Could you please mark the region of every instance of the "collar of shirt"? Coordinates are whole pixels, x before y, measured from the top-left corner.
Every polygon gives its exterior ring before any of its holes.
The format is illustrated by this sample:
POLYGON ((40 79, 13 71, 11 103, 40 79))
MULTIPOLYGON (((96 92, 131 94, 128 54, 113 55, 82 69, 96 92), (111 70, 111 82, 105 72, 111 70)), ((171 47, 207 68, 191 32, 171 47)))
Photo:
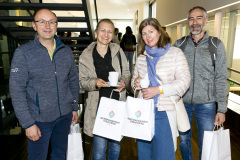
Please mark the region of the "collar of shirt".
POLYGON ((195 41, 191 35, 191 37, 193 42, 195 46, 196 47, 197 47, 201 40, 204 38, 205 34, 204 32, 204 36, 196 42, 195 41))
POLYGON ((51 61, 52 61, 53 54, 56 48, 56 42, 54 38, 54 45, 52 50, 50 51, 49 49, 48 51, 51 61))

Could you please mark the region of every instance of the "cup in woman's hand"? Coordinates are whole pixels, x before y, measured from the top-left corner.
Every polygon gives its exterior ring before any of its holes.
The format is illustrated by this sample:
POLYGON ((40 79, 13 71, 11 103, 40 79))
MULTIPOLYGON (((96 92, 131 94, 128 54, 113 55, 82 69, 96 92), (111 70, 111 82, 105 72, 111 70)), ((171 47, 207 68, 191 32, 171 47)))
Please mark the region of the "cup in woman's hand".
POLYGON ((142 79, 141 78, 140 83, 141 88, 148 88, 150 83, 151 82, 147 79, 142 79))
POLYGON ((116 86, 117 85, 119 73, 117 72, 112 71, 110 72, 109 73, 109 77, 108 78, 111 86, 116 86))

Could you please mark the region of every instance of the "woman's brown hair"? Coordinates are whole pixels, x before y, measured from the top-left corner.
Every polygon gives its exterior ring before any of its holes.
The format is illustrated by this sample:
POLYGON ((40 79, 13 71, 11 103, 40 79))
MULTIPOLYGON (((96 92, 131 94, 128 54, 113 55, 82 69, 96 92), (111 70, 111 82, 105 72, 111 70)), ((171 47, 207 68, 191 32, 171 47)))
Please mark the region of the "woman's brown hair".
POLYGON ((148 19, 144 19, 141 23, 139 27, 138 42, 139 43, 138 46, 138 55, 142 54, 144 53, 146 44, 145 43, 142 37, 142 32, 143 28, 149 25, 155 28, 161 35, 158 41, 157 46, 160 47, 165 48, 165 46, 169 43, 171 43, 171 39, 168 35, 163 29, 157 19, 153 18, 146 18, 148 19))

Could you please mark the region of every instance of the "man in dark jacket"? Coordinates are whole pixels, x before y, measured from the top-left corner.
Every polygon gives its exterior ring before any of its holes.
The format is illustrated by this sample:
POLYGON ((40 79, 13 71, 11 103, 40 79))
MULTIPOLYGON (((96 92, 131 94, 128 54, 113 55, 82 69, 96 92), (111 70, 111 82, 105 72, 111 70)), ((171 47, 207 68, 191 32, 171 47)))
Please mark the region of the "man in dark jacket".
POLYGON ((78 80, 78 73, 71 49, 63 44, 55 34, 57 29, 58 24, 56 15, 51 11, 47 9, 41 9, 34 14, 34 19, 32 23, 34 30, 37 31, 34 40, 23 45, 16 49, 11 65, 10 82, 10 92, 15 112, 16 115, 22 127, 25 128, 28 139, 28 144, 29 160, 46 159, 48 150, 49 141, 51 138, 52 152, 52 159, 58 159, 65 160, 65 154, 67 146, 69 132, 71 121, 76 123, 78 119, 77 109, 78 110, 79 85, 78 80))
MULTIPOLYGON (((202 146, 203 138, 204 131, 213 131, 214 125, 218 124, 220 126, 225 120, 225 113, 227 110, 226 106, 227 90, 226 91, 227 67, 226 54, 225 49, 223 44, 220 40, 216 38, 217 40, 216 44, 210 44, 209 38, 213 38, 208 36, 208 33, 203 30, 208 20, 206 10, 203 8, 198 6, 191 9, 187 17, 188 23, 189 28, 191 32, 186 38, 184 42, 180 39, 175 42, 174 46, 181 48, 182 43, 186 43, 185 49, 183 51, 188 61, 189 66, 191 75, 191 84, 189 89, 183 97, 183 99, 188 115, 191 124, 192 124, 193 114, 195 114, 197 124, 198 142, 198 146, 200 150, 199 159, 201 159, 202 146), (209 48, 210 45, 214 45, 216 48, 216 53, 210 53, 213 52, 209 48), (216 111, 215 100, 218 104, 217 115, 216 111)), ((180 147, 182 155, 184 160, 192 160, 192 152, 191 141, 192 129, 185 133, 180 133, 180 147)))

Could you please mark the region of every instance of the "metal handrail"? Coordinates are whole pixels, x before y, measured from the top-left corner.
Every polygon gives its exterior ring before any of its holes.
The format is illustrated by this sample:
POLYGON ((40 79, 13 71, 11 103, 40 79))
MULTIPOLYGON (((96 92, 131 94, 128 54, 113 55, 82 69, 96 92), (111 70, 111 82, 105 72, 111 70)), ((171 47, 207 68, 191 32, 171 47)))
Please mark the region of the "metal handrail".
POLYGON ((237 70, 233 68, 228 68, 230 67, 226 68, 231 71, 233 71, 240 74, 240 71, 237 70))
POLYGON ((230 78, 227 78, 227 80, 234 83, 238 85, 240 85, 240 82, 234 80, 230 78))
MULTIPOLYGON (((237 81, 230 78, 227 78, 227 80, 234 83, 238 85, 240 85, 240 82, 237 81)), ((230 67, 226 68, 229 70, 237 73, 240 74, 240 71, 237 70, 233 68, 228 68, 230 67)))

